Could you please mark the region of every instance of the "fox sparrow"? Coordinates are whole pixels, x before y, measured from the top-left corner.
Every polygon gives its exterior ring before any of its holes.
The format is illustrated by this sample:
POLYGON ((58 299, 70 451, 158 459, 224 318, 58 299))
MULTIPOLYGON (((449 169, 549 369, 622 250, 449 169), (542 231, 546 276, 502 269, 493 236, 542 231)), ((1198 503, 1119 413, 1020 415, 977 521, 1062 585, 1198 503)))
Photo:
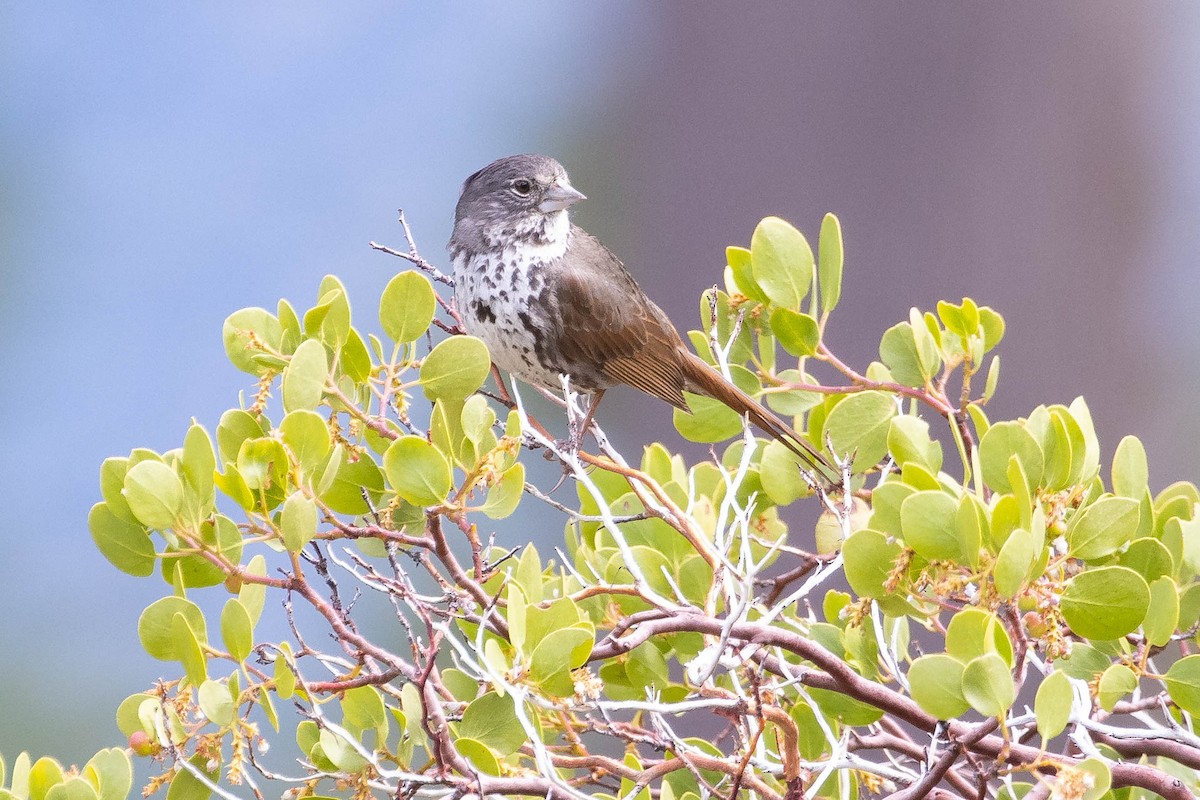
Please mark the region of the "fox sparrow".
POLYGON ((820 473, 837 474, 829 460, 790 427, 689 350, 664 312, 652 302, 614 254, 595 238, 569 221, 568 208, 586 197, 571 185, 564 167, 554 159, 538 155, 516 155, 497 160, 466 179, 458 202, 449 250, 453 260, 457 303, 466 331, 486 342, 495 365, 527 382, 547 388, 558 388, 561 374, 569 376, 573 388, 594 394, 585 427, 605 390, 617 384, 626 384, 688 412, 684 391, 715 398, 788 447, 810 467, 820 473))

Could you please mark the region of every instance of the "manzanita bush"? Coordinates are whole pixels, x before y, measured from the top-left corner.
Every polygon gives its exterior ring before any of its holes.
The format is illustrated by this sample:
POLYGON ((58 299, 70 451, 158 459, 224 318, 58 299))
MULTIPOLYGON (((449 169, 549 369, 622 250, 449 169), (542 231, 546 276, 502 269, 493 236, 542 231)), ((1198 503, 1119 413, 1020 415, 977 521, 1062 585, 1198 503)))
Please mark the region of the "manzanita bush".
MULTIPOLYGON (((655 443, 632 465, 599 432, 571 453, 526 412, 520 392, 483 392, 491 365, 483 343, 459 333, 447 278, 415 250, 389 251, 416 266, 390 281, 366 330, 354 327, 344 286, 327 276, 312 308, 241 309, 224 322, 228 358, 257 381, 248 401, 224 413, 212 435, 196 423, 170 453, 138 449, 102 464, 101 495, 88 520, 98 548, 126 574, 165 579, 167 590, 137 622, 145 651, 173 666, 168 677, 121 703, 116 719, 132 750, 158 767, 144 794, 169 783, 168 800, 261 796, 533 796, 554 798, 917 797, 1193 797, 1200 767, 1200 655, 1192 654, 1200 609, 1200 491, 1186 482, 1152 493, 1142 444, 1128 436, 1105 465, 1085 401, 1036 407, 1022 419, 990 421, 983 409, 997 386, 1002 317, 969 299, 911 316, 882 334, 879 360, 858 371, 835 356, 823 339, 842 286, 842 235, 832 214, 821 225, 817 258, 798 230, 776 217, 761 221, 748 248, 729 247, 723 287, 705 296, 693 347, 746 390, 762 397, 844 467, 839 487, 806 477, 786 447, 756 440, 733 411, 699 397, 674 423, 692 441, 734 441, 695 464, 655 443), (565 541, 552 555, 492 524, 546 503, 563 516, 565 541), (529 485, 522 459, 548 454, 564 465, 565 488, 529 485), (359 594, 384 599, 392 617, 384 636, 365 633, 359 594), (266 766, 260 751, 276 736, 297 741, 302 759, 288 768, 266 766), (795 502, 823 512, 815 530, 790 530, 779 510, 795 502), (266 616, 291 635, 277 642, 257 631, 266 616), (218 615, 194 602, 208 594, 228 596, 218 615)), ((132 786, 126 753, 107 749, 80 771, 21 755, 0 794, 26 800, 121 800, 132 786)))

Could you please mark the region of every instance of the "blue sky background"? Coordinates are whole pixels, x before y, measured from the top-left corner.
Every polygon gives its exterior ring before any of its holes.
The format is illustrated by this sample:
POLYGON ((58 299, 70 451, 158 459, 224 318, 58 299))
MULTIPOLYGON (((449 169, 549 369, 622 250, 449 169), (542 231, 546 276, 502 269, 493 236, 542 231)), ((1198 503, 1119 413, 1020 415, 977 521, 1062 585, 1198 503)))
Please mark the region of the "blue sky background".
MULTIPOLYGON (((1010 321, 997 414, 1021 415, 1035 404, 1088 396, 1108 453, 1127 431, 1147 441, 1154 485, 1196 477, 1200 215, 1198 11, 1146 11, 1130 21, 1118 3, 1061 9, 927 11, 920 3, 876 12, 874 4, 761 5, 749 13, 714 4, 412 3, 99 3, 14 0, 0 9, 0 366, 6 382, 0 405, 6 428, 0 453, 0 753, 25 749, 81 763, 98 747, 120 743, 111 715, 120 699, 175 669, 149 660, 136 641, 136 616, 163 588, 116 572, 93 548, 85 525, 102 459, 141 445, 161 450, 177 446, 192 416, 211 428, 248 382, 224 360, 220 322, 239 306, 311 303, 322 274, 337 273, 367 318, 398 262, 367 249, 367 240, 401 244, 395 211, 403 205, 425 256, 442 263, 460 180, 493 157, 539 150, 563 157, 589 199, 579 218, 616 248, 682 327, 694 325, 698 292, 719 278, 724 244, 747 242, 755 219, 780 212, 811 232, 825 210, 837 210, 847 231, 847 291, 834 341, 857 364, 872 359, 879 335, 908 311, 967 294, 1002 311, 1010 321)), ((630 395, 606 401, 608 424, 631 449, 654 437, 677 443, 665 412, 630 395)))

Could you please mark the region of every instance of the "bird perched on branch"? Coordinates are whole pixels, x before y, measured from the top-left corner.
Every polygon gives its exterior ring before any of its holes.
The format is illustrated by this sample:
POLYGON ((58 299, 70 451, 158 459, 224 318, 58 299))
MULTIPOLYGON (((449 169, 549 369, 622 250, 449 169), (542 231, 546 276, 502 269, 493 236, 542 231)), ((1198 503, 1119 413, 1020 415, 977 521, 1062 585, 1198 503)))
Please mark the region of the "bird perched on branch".
POLYGON ((629 385, 685 411, 690 411, 684 391, 714 398, 742 415, 761 430, 782 443, 822 477, 837 480, 838 471, 824 455, 773 414, 689 350, 664 312, 647 296, 616 256, 595 238, 569 221, 568 209, 586 197, 572 186, 561 163, 542 155, 515 155, 496 160, 466 179, 456 209, 455 223, 449 247, 453 261, 457 307, 467 332, 485 341, 496 366, 536 386, 557 388, 564 373, 574 388, 594 396, 579 435, 583 434, 605 390, 617 384, 629 385))

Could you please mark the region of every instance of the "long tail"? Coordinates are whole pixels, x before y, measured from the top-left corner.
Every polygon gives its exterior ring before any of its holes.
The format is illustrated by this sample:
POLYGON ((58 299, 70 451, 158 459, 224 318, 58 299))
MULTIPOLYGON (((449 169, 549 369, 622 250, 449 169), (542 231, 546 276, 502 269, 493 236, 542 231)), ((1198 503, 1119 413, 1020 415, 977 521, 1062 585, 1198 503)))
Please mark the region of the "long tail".
POLYGON ((696 355, 682 348, 682 369, 688 390, 714 398, 740 414, 748 416, 751 423, 789 449, 812 470, 826 480, 836 483, 840 480, 840 471, 828 458, 769 410, 727 380, 718 372, 696 355))

